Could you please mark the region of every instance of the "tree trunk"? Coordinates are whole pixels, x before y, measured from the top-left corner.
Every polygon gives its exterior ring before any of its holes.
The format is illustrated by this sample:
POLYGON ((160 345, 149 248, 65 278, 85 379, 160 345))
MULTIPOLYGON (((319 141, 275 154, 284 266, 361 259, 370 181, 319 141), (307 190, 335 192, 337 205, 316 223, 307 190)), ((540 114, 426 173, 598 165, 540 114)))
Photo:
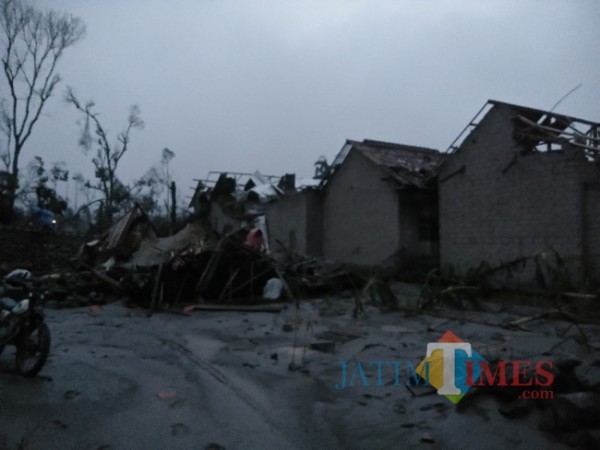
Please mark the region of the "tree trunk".
POLYGON ((176 184, 173 180, 173 182, 171 182, 170 190, 171 196, 171 209, 170 213, 171 219, 171 227, 170 234, 174 234, 175 232, 177 216, 176 215, 176 184))
POLYGON ((14 214, 14 206, 18 184, 14 175, 7 172, 4 180, 0 180, 1 185, 0 188, 0 223, 7 224, 12 221, 14 214))
POLYGON ((8 224, 13 220, 15 203, 18 186, 18 173, 19 175, 18 163, 21 149, 15 145, 13 160, 11 166, 11 171, 6 174, 5 185, 5 189, 0 190, 0 223, 8 224))

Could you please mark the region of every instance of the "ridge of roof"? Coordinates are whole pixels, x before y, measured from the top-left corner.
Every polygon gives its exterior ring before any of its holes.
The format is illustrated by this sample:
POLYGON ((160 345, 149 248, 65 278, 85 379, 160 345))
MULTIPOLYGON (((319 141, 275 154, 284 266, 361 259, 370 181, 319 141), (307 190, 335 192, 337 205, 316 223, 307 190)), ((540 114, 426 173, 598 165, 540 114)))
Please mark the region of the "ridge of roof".
POLYGON ((439 150, 434 149, 426 147, 402 144, 376 140, 368 139, 364 139, 363 141, 359 141, 348 139, 347 138, 346 143, 356 147, 364 146, 372 148, 392 150, 403 150, 415 152, 430 153, 436 154, 440 153, 439 150))

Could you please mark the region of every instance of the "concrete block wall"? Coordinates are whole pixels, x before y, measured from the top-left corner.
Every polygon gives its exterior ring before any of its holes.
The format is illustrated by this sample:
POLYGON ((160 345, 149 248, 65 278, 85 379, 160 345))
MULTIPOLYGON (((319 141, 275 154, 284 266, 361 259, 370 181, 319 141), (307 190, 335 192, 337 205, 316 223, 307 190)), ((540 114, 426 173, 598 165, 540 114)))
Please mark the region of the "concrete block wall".
POLYGON ((363 265, 376 265, 386 261, 392 261, 399 250, 399 200, 389 181, 385 180, 389 175, 357 151, 352 150, 344 162, 336 171, 329 182, 324 194, 323 203, 323 256, 328 259, 363 265))
MULTIPOLYGON (((587 274, 593 278, 596 282, 600 283, 600 183, 591 183, 584 186, 584 234, 584 255, 587 266, 587 274)), ((596 178, 600 181, 600 177, 596 178)))
POLYGON ((441 266, 452 265, 461 271, 478 266, 483 260, 494 265, 521 257, 534 255, 553 248, 563 256, 581 262, 582 250, 582 237, 583 183, 592 176, 590 165, 579 151, 571 150, 544 153, 521 154, 521 148, 513 137, 513 121, 518 113, 506 105, 497 105, 491 109, 478 126, 467 138, 456 153, 446 161, 439 177, 440 233, 441 266), (464 173, 456 173, 463 165, 464 173))

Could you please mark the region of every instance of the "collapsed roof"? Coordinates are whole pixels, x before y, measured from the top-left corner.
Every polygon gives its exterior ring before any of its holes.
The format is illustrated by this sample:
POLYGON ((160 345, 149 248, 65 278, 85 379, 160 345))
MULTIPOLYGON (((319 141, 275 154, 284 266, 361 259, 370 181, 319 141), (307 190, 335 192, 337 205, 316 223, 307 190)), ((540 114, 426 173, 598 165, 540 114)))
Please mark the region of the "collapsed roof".
POLYGON ((283 191, 277 186, 283 177, 271 175, 264 175, 257 171, 253 173, 227 172, 210 171, 206 179, 202 180, 197 180, 197 185, 190 203, 190 207, 196 207, 203 201, 211 202, 225 198, 239 202, 243 202, 247 200, 259 203, 264 203, 283 194, 283 191))
POLYGON ((473 119, 449 147, 449 153, 455 152, 466 137, 476 127, 489 110, 496 106, 508 107, 517 113, 514 123, 514 135, 518 142, 522 144, 525 152, 546 152, 573 148, 583 150, 589 160, 597 160, 600 156, 600 124, 590 121, 548 111, 492 100, 488 100, 473 119))

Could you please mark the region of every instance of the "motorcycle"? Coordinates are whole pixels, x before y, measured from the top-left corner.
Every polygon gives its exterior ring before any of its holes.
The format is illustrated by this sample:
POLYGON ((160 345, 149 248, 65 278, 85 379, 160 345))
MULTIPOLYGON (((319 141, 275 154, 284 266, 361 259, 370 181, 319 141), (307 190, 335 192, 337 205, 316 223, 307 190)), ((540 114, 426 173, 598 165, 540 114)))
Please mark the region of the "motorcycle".
POLYGON ((17 302, 11 298, 5 297, 0 299, 0 355, 7 345, 14 345, 16 349, 16 356, 15 360, 17 372, 26 377, 32 377, 38 374, 46 362, 49 352, 51 339, 49 329, 44 320, 44 295, 30 291, 28 297, 17 302))

